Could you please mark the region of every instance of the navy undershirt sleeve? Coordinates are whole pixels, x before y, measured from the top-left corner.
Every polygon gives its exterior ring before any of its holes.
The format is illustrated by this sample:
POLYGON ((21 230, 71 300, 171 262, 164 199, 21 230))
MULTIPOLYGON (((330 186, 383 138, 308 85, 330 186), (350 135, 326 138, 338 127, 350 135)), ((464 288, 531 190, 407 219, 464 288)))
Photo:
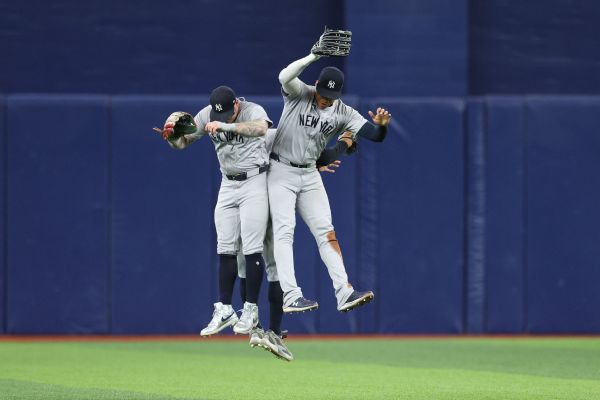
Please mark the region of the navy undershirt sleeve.
POLYGON ((376 125, 370 122, 366 122, 357 133, 357 136, 376 142, 382 142, 385 138, 387 134, 387 126, 376 125))
POLYGON ((325 166, 330 164, 339 158, 339 154, 344 154, 348 148, 347 144, 343 141, 338 141, 335 146, 330 148, 324 149, 316 163, 317 167, 325 166))

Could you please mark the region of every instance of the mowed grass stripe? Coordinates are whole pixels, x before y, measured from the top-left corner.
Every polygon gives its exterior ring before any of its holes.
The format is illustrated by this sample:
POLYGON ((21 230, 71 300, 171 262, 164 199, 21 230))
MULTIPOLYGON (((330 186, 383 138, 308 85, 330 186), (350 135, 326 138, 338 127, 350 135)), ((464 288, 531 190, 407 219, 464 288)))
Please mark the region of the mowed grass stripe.
POLYGON ((51 393, 71 390, 82 398, 103 399, 115 392, 115 398, 153 398, 149 396, 168 398, 223 399, 307 399, 311 398, 356 399, 398 398, 409 399, 545 399, 581 399, 600 398, 600 339, 491 340, 487 339, 410 340, 288 341, 297 359, 291 363, 286 363, 259 349, 252 349, 244 342, 213 342, 209 341, 121 343, 92 342, 62 343, 0 343, 0 393, 22 393, 24 398, 40 391, 40 385, 51 385, 46 389, 51 393), (31 382, 31 390, 27 393, 27 381, 31 382), (13 382, 11 389, 6 382, 13 382))
POLYGON ((181 398, 172 397, 163 395, 157 395, 106 389, 96 389, 74 388, 57 385, 11 380, 4 380, 0 379, 0 399, 5 400, 36 400, 40 399, 49 400, 76 400, 87 399, 110 400, 122 399, 133 400, 181 400, 181 398))

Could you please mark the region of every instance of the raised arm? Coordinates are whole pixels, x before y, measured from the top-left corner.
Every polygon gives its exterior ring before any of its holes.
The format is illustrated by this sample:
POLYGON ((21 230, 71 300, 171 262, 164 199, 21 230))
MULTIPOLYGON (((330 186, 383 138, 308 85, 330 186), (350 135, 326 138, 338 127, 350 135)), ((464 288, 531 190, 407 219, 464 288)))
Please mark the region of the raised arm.
POLYGON ((293 62, 283 69, 280 73, 278 79, 282 86, 284 92, 289 96, 294 97, 300 94, 304 84, 298 77, 303 72, 306 67, 321 57, 312 53, 307 56, 293 62))
POLYGON ((391 118, 391 114, 386 110, 380 107, 378 107, 375 114, 369 110, 368 112, 374 123, 366 122, 357 133, 357 136, 376 142, 382 142, 385 138, 387 134, 387 126, 391 118))

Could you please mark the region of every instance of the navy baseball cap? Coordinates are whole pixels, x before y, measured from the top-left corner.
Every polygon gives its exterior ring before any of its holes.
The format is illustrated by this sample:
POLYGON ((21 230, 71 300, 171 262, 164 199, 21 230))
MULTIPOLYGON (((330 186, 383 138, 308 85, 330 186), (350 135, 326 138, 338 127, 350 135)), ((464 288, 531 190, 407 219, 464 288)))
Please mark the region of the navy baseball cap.
POLYGON ((318 94, 324 97, 335 100, 340 98, 344 81, 344 75, 342 71, 335 67, 330 66, 322 69, 318 79, 318 82, 316 86, 316 90, 318 94))
POLYGON ((219 86, 213 90, 210 96, 211 111, 210 112, 210 120, 213 121, 226 122, 234 114, 234 104, 236 96, 233 90, 227 86, 219 86))

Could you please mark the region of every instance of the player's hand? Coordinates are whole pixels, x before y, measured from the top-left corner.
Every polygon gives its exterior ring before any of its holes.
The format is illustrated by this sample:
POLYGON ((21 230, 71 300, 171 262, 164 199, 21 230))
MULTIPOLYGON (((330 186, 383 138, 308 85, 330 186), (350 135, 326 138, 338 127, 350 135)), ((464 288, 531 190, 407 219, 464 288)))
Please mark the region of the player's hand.
POLYGON ((391 118, 391 114, 386 110, 380 107, 378 107, 375 114, 369 110, 368 113, 369 115, 372 119, 375 124, 383 126, 389 125, 388 124, 391 118))
POLYGON ((337 172, 334 170, 340 167, 341 161, 339 160, 335 160, 334 162, 326 166, 323 166, 318 168, 320 172, 324 172, 333 173, 337 172))
POLYGON ((207 123, 204 128, 205 131, 213 134, 218 132, 222 132, 221 126, 221 122, 217 121, 214 121, 207 123))
MULTIPOLYGON (((339 136, 338 140, 343 139, 348 139, 352 141, 353 141, 353 136, 352 132, 348 131, 346 131, 341 135, 339 136)), ((346 143, 348 143, 347 140, 346 143)))
POLYGON ((174 124, 172 123, 166 123, 163 129, 157 128, 159 127, 154 127, 153 130, 161 134, 162 138, 166 140, 168 140, 174 133, 174 124))

